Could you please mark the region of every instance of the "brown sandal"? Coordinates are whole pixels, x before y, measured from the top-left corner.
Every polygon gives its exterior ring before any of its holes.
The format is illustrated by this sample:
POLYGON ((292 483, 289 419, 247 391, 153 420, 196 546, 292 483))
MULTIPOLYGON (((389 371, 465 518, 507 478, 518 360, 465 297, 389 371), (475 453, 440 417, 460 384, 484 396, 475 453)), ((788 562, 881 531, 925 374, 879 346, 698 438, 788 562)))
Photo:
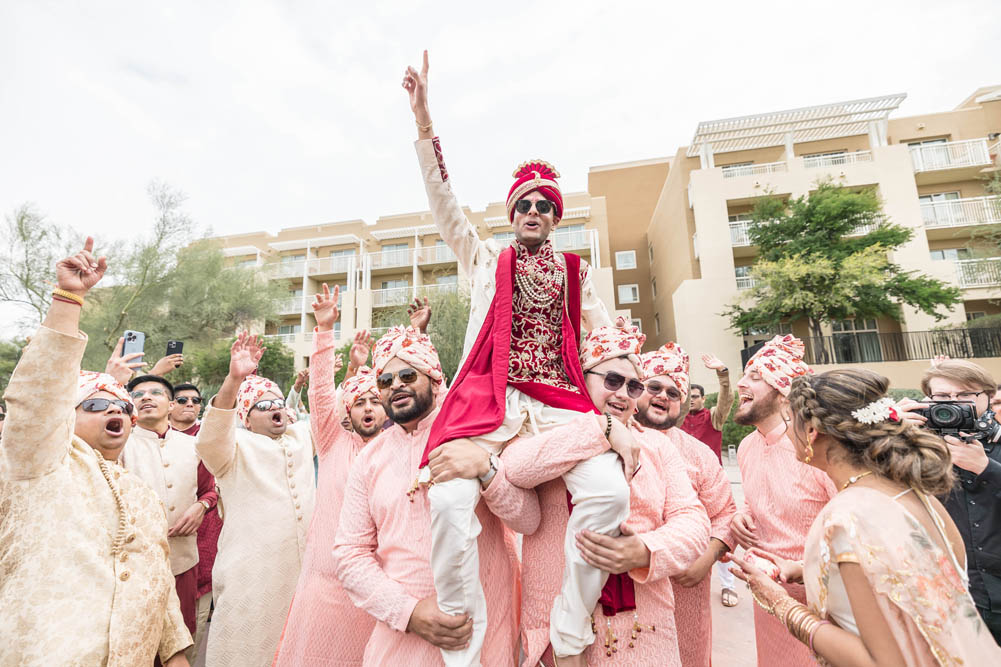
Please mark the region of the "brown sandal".
POLYGON ((721 601, 724 607, 736 607, 739 601, 739 597, 736 591, 730 588, 724 588, 721 592, 721 601))

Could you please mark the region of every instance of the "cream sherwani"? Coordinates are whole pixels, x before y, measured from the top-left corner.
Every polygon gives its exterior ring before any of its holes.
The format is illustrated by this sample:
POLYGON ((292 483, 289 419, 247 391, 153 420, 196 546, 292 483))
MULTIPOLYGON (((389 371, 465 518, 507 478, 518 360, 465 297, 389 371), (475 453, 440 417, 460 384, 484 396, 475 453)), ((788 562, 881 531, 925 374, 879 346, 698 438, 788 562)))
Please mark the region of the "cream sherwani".
POLYGON ((107 665, 113 667, 152 665, 155 655, 165 660, 192 644, 181 614, 168 559, 167 524, 161 501, 143 481, 109 461, 73 434, 79 367, 87 340, 85 336, 69 336, 42 326, 26 348, 5 393, 8 417, 0 449, 0 665, 30 667, 107 665))
MULTIPOLYGON (((161 439, 156 432, 138 426, 134 428, 123 452, 121 463, 131 472, 146 482, 163 502, 167 510, 168 527, 172 525, 198 500, 197 470, 199 459, 195 449, 196 438, 173 429, 168 428, 166 435, 161 439)), ((197 534, 169 537, 171 570, 175 576, 188 571, 198 563, 197 534)))
POLYGON ((225 508, 225 517, 213 570, 213 594, 216 607, 210 627, 207 649, 207 664, 213 667, 266 667, 272 664, 299 575, 315 498, 312 438, 309 423, 295 423, 278 439, 236 428, 236 411, 214 408, 210 400, 197 439, 196 449, 208 469, 215 477, 225 508))

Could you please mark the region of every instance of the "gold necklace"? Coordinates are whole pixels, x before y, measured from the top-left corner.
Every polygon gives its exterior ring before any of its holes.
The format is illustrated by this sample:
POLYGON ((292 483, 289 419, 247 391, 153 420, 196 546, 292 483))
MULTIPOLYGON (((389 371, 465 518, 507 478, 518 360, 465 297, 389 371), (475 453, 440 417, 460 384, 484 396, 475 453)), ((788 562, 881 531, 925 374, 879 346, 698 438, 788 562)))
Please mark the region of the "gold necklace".
POLYGON ((840 490, 845 490, 848 486, 853 484, 861 479, 866 476, 872 474, 872 471, 867 471, 851 477, 844 483, 840 490))

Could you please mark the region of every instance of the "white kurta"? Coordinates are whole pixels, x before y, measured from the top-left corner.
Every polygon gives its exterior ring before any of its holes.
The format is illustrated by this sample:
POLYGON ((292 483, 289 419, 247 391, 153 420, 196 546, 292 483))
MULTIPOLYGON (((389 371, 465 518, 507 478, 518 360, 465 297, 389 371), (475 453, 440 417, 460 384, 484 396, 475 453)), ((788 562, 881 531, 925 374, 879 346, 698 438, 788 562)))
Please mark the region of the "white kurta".
MULTIPOLYGON (((168 527, 174 525, 189 508, 198 501, 198 486, 197 473, 199 460, 195 450, 196 438, 173 429, 169 429, 162 439, 153 431, 137 426, 133 430, 123 452, 121 460, 124 467, 147 483, 162 501, 167 511, 168 527)), ((187 571, 198 564, 197 534, 169 537, 171 570, 175 576, 187 571)))
POLYGON ((236 411, 213 408, 210 401, 197 440, 196 449, 208 469, 215 477, 224 506, 225 516, 213 570, 213 590, 215 609, 210 627, 207 650, 207 664, 213 667, 266 667, 271 666, 298 580, 315 498, 312 436, 308 423, 295 423, 278 439, 236 428, 236 411))
MULTIPOLYGON (((443 239, 456 255, 461 270, 471 278, 471 308, 464 343, 461 368, 481 329, 496 292, 495 277, 499 255, 506 246, 502 246, 493 239, 482 240, 464 213, 451 186, 451 178, 443 179, 433 140, 417 140, 415 145, 433 219, 443 239)), ((592 280, 590 267, 582 259, 581 266, 581 326, 585 332, 601 326, 611 326, 612 322, 604 305, 598 296, 592 280)), ((562 258, 562 253, 556 253, 557 257, 562 258)))

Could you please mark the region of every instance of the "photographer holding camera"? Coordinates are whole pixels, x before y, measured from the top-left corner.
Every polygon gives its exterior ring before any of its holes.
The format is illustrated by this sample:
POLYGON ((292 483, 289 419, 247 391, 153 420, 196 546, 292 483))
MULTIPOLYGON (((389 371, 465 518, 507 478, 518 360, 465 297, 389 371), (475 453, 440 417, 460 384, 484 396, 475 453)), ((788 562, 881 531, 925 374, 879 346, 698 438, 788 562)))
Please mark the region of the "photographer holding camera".
POLYGON ((998 386, 992 376, 981 366, 965 360, 943 360, 926 370, 921 382, 921 388, 931 404, 904 399, 896 405, 904 419, 917 422, 943 436, 950 450, 958 482, 943 503, 962 534, 966 549, 970 591, 979 612, 997 642, 1001 645, 1001 443, 1001 427, 990 408, 998 386))

